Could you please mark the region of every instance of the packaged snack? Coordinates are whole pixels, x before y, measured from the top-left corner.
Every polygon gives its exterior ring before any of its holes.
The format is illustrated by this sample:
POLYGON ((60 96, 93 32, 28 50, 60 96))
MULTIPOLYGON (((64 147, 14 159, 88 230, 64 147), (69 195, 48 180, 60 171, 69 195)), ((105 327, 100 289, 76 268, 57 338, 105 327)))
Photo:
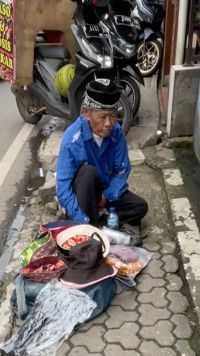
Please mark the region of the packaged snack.
POLYGON ((153 254, 143 248, 141 248, 133 246, 116 245, 111 245, 109 255, 104 259, 107 264, 112 266, 118 269, 118 276, 129 277, 132 281, 136 276, 136 275, 140 273, 143 268, 148 264, 153 254))

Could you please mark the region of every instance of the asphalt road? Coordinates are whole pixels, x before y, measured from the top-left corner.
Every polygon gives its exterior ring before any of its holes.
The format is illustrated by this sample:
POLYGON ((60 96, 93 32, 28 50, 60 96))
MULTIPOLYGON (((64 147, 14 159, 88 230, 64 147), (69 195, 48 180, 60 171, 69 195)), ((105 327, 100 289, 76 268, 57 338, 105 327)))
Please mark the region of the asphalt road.
POLYGON ((0 252, 7 238, 9 228, 20 204, 23 198, 26 187, 29 177, 29 173, 31 169, 33 160, 33 149, 31 144, 36 139, 39 130, 38 127, 30 125, 25 123, 18 112, 15 102, 15 98, 10 89, 10 84, 4 81, 0 81, 0 160, 0 195, 1 199, 0 210, 0 252))

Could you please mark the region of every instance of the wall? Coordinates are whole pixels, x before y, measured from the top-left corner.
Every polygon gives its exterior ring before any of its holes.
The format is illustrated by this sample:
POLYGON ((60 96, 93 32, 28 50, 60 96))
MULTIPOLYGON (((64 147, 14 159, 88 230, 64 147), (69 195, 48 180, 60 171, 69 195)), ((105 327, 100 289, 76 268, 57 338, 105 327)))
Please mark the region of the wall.
POLYGON ((175 65, 171 67, 170 78, 169 93, 169 97, 167 117, 167 132, 169 137, 184 136, 193 135, 194 124, 194 120, 195 116, 198 91, 200 76, 200 66, 185 67, 181 65, 175 65))

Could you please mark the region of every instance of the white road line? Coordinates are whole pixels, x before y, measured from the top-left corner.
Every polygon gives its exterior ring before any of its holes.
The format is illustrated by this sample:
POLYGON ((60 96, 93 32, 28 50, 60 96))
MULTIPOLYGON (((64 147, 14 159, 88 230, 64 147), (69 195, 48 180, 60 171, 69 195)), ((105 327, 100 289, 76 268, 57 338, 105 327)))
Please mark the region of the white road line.
POLYGON ((11 145, 4 156, 0 162, 0 186, 2 185, 7 175, 17 156, 33 130, 35 126, 25 123, 21 130, 19 132, 11 145))

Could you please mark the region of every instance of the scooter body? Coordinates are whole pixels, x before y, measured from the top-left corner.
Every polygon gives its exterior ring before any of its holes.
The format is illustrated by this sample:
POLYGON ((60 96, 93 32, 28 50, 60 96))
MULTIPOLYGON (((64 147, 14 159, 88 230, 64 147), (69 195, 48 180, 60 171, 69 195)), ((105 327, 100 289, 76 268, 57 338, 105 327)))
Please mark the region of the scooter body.
MULTIPOLYGON (((144 85, 144 80, 137 66, 136 40, 133 28, 136 26, 135 21, 130 16, 118 15, 109 15, 108 29, 109 27, 113 44, 115 65, 117 66, 120 72, 124 73, 134 79, 141 84, 144 85), (129 42, 123 38, 120 31, 122 26, 127 28, 126 34, 128 35, 129 42)), ((106 24, 105 19, 103 24, 106 24)))
MULTIPOLYGON (((109 45, 113 50, 113 64, 109 68, 105 66, 95 73, 96 78, 101 77, 112 79, 114 81, 121 87, 125 95, 127 95, 131 109, 133 121, 135 115, 138 110, 140 102, 140 91, 135 79, 144 86, 144 80, 134 62, 133 58, 136 54, 135 45, 128 42, 122 38, 119 34, 113 17, 106 12, 102 13, 102 9, 89 7, 90 12, 90 16, 87 16, 89 12, 85 8, 85 4, 78 2, 74 17, 75 24, 71 26, 77 26, 80 30, 86 26, 96 27, 100 26, 109 36, 109 45), (88 25, 86 21, 92 21, 92 24, 88 25)), ((85 40, 83 32, 78 42, 82 53, 84 54, 85 40)), ((96 42, 91 43, 89 38, 90 45, 95 47, 98 46, 96 42)), ((88 54, 89 58, 92 54, 88 54)), ((106 6, 105 10, 107 10, 106 6)))
MULTIPOLYGON (((70 56, 68 50, 62 47, 52 46, 50 47, 36 47, 35 54, 33 72, 33 82, 30 86, 21 87, 14 85, 12 86, 12 90, 16 97, 18 107, 21 114, 25 121, 32 123, 36 123, 36 118, 40 119, 43 113, 65 118, 69 113, 69 107, 61 97, 55 88, 54 81, 57 70, 69 62, 70 56), (21 109, 24 105, 24 110, 21 109)), ((41 42, 44 43, 45 39, 41 42)))
POLYGON ((149 76, 153 74, 157 71, 160 66, 162 60, 163 42, 164 37, 161 29, 162 23, 164 16, 164 9, 162 0, 149 0, 148 5, 146 1, 140 0, 136 0, 135 5, 131 13, 132 18, 134 19, 137 24, 138 39, 137 50, 138 56, 137 54, 138 65, 141 73, 144 77, 149 76))
MULTIPOLYGON (((102 66, 98 61, 93 61, 89 58, 85 58, 79 54, 76 55, 77 62, 76 69, 76 73, 69 87, 66 97, 61 96, 55 87, 55 77, 58 70, 64 65, 69 63, 71 57, 69 51, 65 48, 49 44, 49 46, 41 46, 45 41, 45 37, 41 42, 41 35, 35 49, 33 73, 33 83, 26 87, 12 86, 12 90, 16 97, 18 108, 22 116, 25 121, 34 124, 40 120, 43 114, 47 114, 58 117, 64 118, 68 117, 73 120, 77 118, 80 108, 77 104, 77 97, 80 93, 79 92, 83 93, 83 89, 96 71, 102 66)), ((103 60, 108 58, 102 54, 101 59, 103 60)))
POLYGON ((131 13, 131 16, 138 22, 138 26, 137 28, 140 41, 143 40, 147 40, 151 38, 155 38, 158 39, 163 40, 163 33, 161 29, 162 24, 165 12, 164 13, 163 1, 161 0, 155 0, 149 1, 149 4, 147 9, 142 7, 144 6, 143 5, 142 0, 136 0, 135 5, 131 13), (148 7, 149 9, 149 14, 148 11, 148 7))
POLYGON ((142 32, 141 32, 139 36, 139 40, 142 41, 142 40, 146 41, 151 38, 158 39, 162 41, 164 37, 162 32, 151 28, 152 27, 144 27, 142 32))

